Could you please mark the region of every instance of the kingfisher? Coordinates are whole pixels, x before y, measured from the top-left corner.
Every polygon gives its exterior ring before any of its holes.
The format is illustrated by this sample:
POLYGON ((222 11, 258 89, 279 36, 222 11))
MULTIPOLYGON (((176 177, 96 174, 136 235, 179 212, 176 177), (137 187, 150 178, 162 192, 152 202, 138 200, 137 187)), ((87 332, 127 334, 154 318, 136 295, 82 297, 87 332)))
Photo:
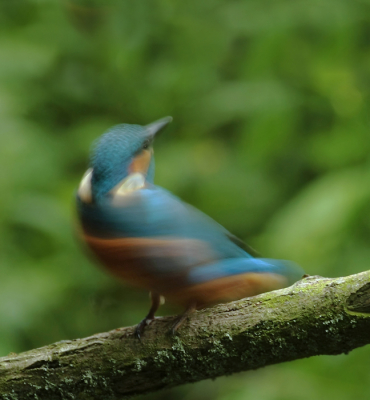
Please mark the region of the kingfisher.
POLYGON ((155 314, 163 299, 184 307, 185 312, 177 317, 171 332, 176 331, 191 312, 219 303, 235 300, 288 286, 301 278, 303 273, 299 267, 290 261, 261 258, 249 247, 219 224, 195 208, 185 203, 168 191, 154 184, 154 166, 153 141, 157 134, 172 121, 172 117, 165 117, 147 125, 122 124, 112 127, 96 141, 91 153, 90 166, 82 178, 77 193, 77 208, 81 229, 81 236, 98 260, 117 278, 134 286, 148 290, 151 298, 151 306, 147 316, 136 326, 135 335, 140 338, 146 326, 155 318, 155 314))

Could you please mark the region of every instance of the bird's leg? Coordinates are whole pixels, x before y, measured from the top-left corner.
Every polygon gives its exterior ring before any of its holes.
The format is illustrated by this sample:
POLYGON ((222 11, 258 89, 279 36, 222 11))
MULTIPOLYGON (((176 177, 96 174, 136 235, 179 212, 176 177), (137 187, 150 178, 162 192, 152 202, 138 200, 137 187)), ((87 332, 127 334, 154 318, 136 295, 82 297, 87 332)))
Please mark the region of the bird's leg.
POLYGON ((156 293, 150 292, 151 302, 151 307, 147 315, 137 326, 135 330, 135 335, 136 335, 138 339, 140 339, 142 334, 144 331, 145 327, 151 323, 154 319, 155 317, 155 313, 157 310, 160 304, 160 295, 156 293))
POLYGON ((190 314, 192 314, 196 309, 196 302, 192 303, 186 308, 185 312, 178 317, 175 322, 171 329, 172 336, 176 334, 176 332, 184 322, 190 314))

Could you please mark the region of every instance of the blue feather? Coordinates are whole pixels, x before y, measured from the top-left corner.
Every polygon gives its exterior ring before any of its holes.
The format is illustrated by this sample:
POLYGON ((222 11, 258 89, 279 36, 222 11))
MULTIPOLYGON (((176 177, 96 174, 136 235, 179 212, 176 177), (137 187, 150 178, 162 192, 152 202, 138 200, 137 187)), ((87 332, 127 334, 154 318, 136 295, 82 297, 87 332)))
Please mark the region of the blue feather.
POLYGON ((291 262, 283 260, 266 259, 258 258, 253 258, 245 259, 236 258, 232 259, 224 259, 212 264, 196 267, 191 270, 188 276, 188 283, 195 284, 206 282, 215 279, 223 278, 229 276, 248 273, 271 274, 278 274, 286 277, 289 285, 293 283, 302 277, 304 273, 298 266, 291 262))

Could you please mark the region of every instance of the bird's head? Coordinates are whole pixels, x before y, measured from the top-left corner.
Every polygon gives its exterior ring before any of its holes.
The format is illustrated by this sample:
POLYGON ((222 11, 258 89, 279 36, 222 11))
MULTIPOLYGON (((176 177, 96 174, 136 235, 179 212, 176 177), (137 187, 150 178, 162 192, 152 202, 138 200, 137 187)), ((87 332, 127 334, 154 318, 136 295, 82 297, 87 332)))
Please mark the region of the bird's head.
POLYGON ((152 144, 155 135, 172 121, 172 117, 166 117, 145 126, 128 124, 121 124, 111 128, 98 139, 93 147, 90 160, 90 167, 83 178, 79 187, 78 194, 83 201, 88 202, 98 202, 108 196, 112 190, 121 182, 130 175, 137 174, 144 177, 146 181, 152 182, 154 177, 154 160, 152 144))

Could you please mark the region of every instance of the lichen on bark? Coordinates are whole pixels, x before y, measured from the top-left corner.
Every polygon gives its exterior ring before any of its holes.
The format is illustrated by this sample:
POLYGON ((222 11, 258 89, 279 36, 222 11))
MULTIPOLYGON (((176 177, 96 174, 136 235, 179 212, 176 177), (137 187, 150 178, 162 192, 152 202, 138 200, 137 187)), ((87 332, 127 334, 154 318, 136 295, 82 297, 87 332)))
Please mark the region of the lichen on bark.
POLYGON ((134 327, 123 328, 81 339, 64 341, 17 355, 13 354, 0 359, 0 394, 5 400, 28 399, 119 399, 181 384, 262 367, 268 365, 316 355, 345 353, 370 342, 370 271, 343 278, 332 279, 317 277, 308 277, 288 288, 198 311, 185 322, 177 336, 170 336, 169 331, 175 317, 158 318, 146 330, 141 341, 134 337, 134 327))

